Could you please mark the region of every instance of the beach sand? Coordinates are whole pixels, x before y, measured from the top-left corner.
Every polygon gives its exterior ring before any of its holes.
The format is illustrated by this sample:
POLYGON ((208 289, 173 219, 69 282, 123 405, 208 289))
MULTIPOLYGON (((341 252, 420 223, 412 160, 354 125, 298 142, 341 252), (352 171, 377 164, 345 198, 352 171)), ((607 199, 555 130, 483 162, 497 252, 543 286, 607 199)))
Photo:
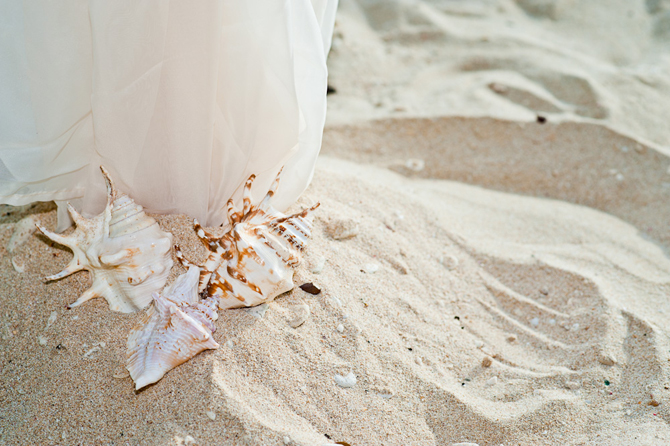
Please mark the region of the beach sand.
MULTIPOLYGON (((330 61, 332 93, 322 152, 311 185, 291 210, 298 211, 318 201, 312 238, 295 273, 296 285, 312 282, 322 290, 317 296, 296 288, 270 303, 265 311, 244 309, 220 311, 215 338, 219 344, 166 374, 162 380, 138 392, 124 370, 127 334, 144 313, 112 313, 104 299, 95 299, 69 311, 65 309, 91 284, 86 271, 46 284, 42 278, 63 269, 72 253, 33 233, 21 244, 9 244, 13 233, 25 231, 24 217, 54 229, 57 215, 52 203, 0 210, 0 445, 30 445, 326 445, 447 446, 456 444, 499 445, 670 445, 670 125, 670 51, 661 43, 670 36, 670 13, 663 2, 614 2, 584 6, 575 1, 341 2, 330 61), (357 378, 352 388, 340 387, 334 377, 351 373, 357 378), (289 323, 307 304, 310 316, 295 329, 289 323)), ((163 229, 172 232, 188 258, 201 261, 206 254, 186 215, 156 216, 163 229)), ((175 265, 170 281, 186 270, 175 265)))

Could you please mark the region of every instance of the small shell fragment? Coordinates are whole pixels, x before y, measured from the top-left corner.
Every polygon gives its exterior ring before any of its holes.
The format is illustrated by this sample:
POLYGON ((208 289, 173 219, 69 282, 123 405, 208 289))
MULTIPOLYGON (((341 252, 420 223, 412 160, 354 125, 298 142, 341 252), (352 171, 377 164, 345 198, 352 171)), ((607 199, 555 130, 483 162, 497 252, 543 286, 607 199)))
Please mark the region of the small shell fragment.
POLYGON ((491 357, 489 356, 485 356, 482 360, 482 366, 485 367, 489 367, 491 366, 493 362, 491 357))
POLYGON ((314 274, 320 274, 323 270, 325 266, 326 260, 324 257, 321 257, 314 261, 311 271, 314 274))
POLYGON ((245 311, 249 314, 260 319, 262 319, 270 306, 266 303, 253 307, 247 308, 245 311))
POLYGON ((23 273, 25 270, 25 266, 22 264, 18 263, 14 257, 11 258, 11 263, 16 272, 21 273, 23 273))
POLYGON ((343 388, 351 388, 356 384, 357 380, 356 376, 352 371, 345 376, 337 374, 334 376, 334 380, 337 385, 343 388))
POLYGON ((113 378, 118 379, 124 379, 130 376, 129 372, 127 370, 123 370, 113 375, 113 378))
POLYGON ((47 345, 48 341, 48 339, 46 337, 42 336, 38 336, 38 340, 39 344, 43 346, 47 345))
POLYGON ((379 266, 378 264, 373 263, 369 263, 364 265, 363 269, 366 273, 371 274, 372 274, 378 271, 380 267, 379 266))
POLYGON ((205 413, 208 418, 213 421, 216 419, 216 413, 212 411, 210 411, 205 412, 205 413))
POLYGON ((608 366, 612 366, 616 364, 616 360, 613 355, 604 354, 600 354, 597 359, 598 359, 598 362, 604 365, 608 366))
POLYGON ((56 311, 52 311, 49 318, 48 319, 47 324, 45 328, 45 330, 49 328, 50 326, 54 324, 57 318, 57 313, 56 311))
POLYGON ((101 349, 99 346, 95 346, 89 350, 83 355, 85 358, 89 358, 96 353, 101 351, 101 349))
POLYGON ((7 244, 6 248, 9 254, 13 255, 20 246, 24 244, 37 229, 35 216, 31 215, 24 218, 15 225, 14 230, 7 244))
POLYGON ((289 323, 292 328, 296 328, 304 324, 310 315, 310 307, 305 304, 300 304, 293 307, 293 316, 289 323))
POLYGON ((358 235, 359 231, 359 227, 357 222, 353 220, 347 219, 341 219, 331 221, 327 228, 327 232, 333 239, 338 240, 344 240, 352 238, 358 235))

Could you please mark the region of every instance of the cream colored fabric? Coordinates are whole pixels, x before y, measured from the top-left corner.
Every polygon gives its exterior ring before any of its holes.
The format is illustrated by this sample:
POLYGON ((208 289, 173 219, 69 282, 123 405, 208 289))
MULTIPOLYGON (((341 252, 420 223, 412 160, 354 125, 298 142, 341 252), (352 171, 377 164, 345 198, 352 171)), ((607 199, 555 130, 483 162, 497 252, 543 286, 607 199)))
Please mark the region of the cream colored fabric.
POLYGON ((17 205, 38 201, 70 200, 88 216, 100 212, 105 199, 104 184, 98 165, 107 167, 119 187, 150 211, 161 213, 186 213, 211 226, 225 221, 224 205, 231 196, 239 197, 241 184, 252 173, 258 174, 253 197, 260 199, 281 166, 286 165, 276 202, 279 209, 289 206, 309 183, 320 146, 325 113, 327 71, 326 57, 330 44, 337 0, 261 0, 227 1, 125 0, 105 1, 61 0, 57 1, 7 0, 0 2, 0 202, 17 205))

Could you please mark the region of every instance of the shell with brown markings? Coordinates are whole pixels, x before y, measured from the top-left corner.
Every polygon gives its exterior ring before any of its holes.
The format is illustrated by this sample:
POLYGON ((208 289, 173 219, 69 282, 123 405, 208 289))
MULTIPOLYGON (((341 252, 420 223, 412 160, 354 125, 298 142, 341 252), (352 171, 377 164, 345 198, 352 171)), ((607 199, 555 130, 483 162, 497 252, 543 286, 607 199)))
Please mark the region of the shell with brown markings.
MULTIPOLYGON (((255 306, 272 300, 277 296, 293 288, 293 268, 300 260, 300 254, 311 234, 312 225, 307 217, 319 204, 297 214, 286 216, 271 206, 271 200, 279 184, 281 173, 280 171, 267 194, 257 207, 251 204, 251 188, 255 175, 251 176, 245 184, 243 198, 243 209, 239 212, 235 210, 232 198, 228 203, 228 214, 231 230, 219 238, 207 232, 195 220, 195 229, 198 236, 211 253, 203 265, 197 265, 200 269, 200 280, 199 291, 220 298, 219 305, 220 309, 255 306)), ((188 266, 194 265, 185 259, 177 247, 177 257, 183 264, 188 266)))

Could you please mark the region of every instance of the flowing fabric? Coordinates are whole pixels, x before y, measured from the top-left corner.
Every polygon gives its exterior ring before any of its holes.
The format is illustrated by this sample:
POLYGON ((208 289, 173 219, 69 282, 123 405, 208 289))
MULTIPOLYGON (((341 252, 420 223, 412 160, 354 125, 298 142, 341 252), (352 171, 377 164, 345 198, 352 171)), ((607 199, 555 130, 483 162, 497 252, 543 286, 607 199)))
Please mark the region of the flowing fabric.
POLYGON ((212 227, 225 221, 225 204, 230 197, 239 198, 244 180, 252 173, 257 175, 252 195, 259 200, 281 167, 285 166, 275 203, 278 209, 289 207, 308 185, 319 150, 325 117, 327 74, 326 63, 338 0, 222 0, 200 1, 156 0, 61 0, 57 1, 5 0, 0 3, 0 202, 15 205, 54 200, 59 204, 59 230, 70 225, 60 210, 67 199, 89 216, 100 213, 106 200, 104 183, 98 167, 104 164, 119 187, 152 213, 185 213, 212 227))

